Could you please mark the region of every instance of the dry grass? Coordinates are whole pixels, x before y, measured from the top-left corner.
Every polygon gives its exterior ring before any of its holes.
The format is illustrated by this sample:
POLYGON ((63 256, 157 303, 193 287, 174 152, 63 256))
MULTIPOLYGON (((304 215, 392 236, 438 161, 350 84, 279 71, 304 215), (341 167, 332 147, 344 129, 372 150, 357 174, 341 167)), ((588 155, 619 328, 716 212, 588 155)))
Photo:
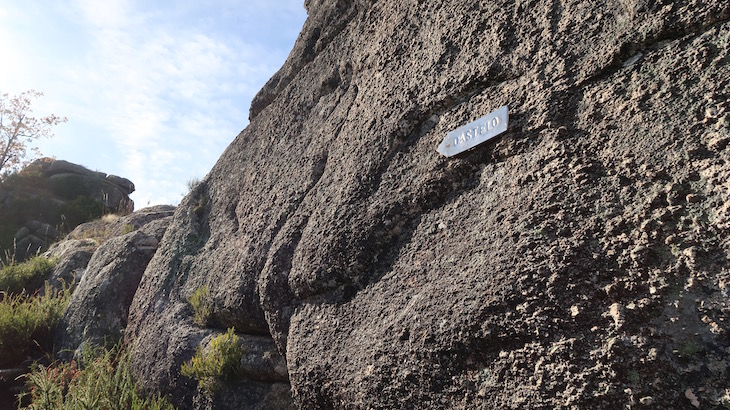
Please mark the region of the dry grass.
POLYGON ((117 222, 122 217, 118 215, 112 213, 110 214, 106 214, 101 217, 101 221, 107 224, 109 224, 117 222))

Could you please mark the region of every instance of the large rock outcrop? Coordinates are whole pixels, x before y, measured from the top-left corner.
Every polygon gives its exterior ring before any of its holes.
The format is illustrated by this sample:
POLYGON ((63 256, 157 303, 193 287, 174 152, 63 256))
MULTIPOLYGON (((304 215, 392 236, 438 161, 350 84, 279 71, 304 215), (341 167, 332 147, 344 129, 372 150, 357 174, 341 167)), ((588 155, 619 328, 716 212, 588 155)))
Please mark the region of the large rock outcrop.
POLYGON ((676 2, 632 0, 590 2, 376 1, 313 0, 304 2, 310 15, 289 59, 251 104, 251 123, 233 142, 204 181, 183 200, 134 297, 126 337, 134 346, 133 369, 148 390, 161 390, 184 408, 213 403, 219 407, 277 408, 281 383, 247 374, 212 399, 190 390, 195 382, 180 375, 180 366, 208 336, 234 326, 239 334, 271 339, 285 359, 295 408, 613 408, 643 404, 662 408, 711 407, 725 401, 730 353, 728 298, 730 282, 730 166, 730 103, 730 4, 719 0, 676 2), (435 151, 446 133, 503 105, 510 106, 510 129, 494 140, 450 159, 435 151), (201 286, 209 287, 212 316, 204 329, 194 324, 188 297, 201 286))
POLYGON ((23 259, 58 240, 63 231, 68 232, 80 224, 97 218, 106 213, 128 214, 134 210, 134 202, 128 197, 135 189, 134 185, 129 179, 90 170, 82 166, 65 161, 48 158, 43 158, 35 161, 18 173, 6 177, 0 184, 0 251, 13 252, 16 259, 23 259))

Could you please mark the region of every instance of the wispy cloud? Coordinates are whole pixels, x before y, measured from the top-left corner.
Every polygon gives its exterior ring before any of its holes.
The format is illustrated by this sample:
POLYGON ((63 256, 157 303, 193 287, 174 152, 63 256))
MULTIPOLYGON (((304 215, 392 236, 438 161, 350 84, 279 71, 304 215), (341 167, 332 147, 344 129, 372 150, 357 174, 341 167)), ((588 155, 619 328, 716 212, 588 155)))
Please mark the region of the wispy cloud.
MULTIPOLYGON (((106 154, 96 156, 90 151, 85 164, 107 172, 117 173, 134 181, 138 189, 134 197, 140 206, 149 203, 176 203, 181 198, 187 179, 203 176, 234 137, 246 124, 248 106, 253 95, 284 60, 303 21, 304 13, 300 1, 284 1, 272 12, 270 2, 256 1, 244 3, 222 0, 201 4, 191 2, 171 3, 164 9, 151 9, 140 1, 124 0, 76 0, 75 7, 58 10, 60 20, 64 14, 67 28, 78 32, 77 59, 60 61, 52 68, 54 80, 45 94, 62 93, 66 110, 57 111, 70 117, 70 127, 63 132, 64 137, 76 141, 85 141, 79 136, 68 133, 87 133, 86 141, 97 138, 91 145, 106 145, 106 154), (286 42, 267 44, 265 25, 275 18, 281 23, 282 16, 289 19, 287 24, 295 26, 286 42), (250 23, 239 33, 236 26, 241 18, 250 23), (238 14, 223 13, 238 6, 238 14), (269 14, 257 21, 254 13, 269 14), (250 37, 257 29, 262 31, 258 37, 250 37), (90 138, 89 132, 102 133, 90 138), (218 15, 228 16, 218 21, 218 15)), ((30 61, 39 60, 36 56, 27 57, 30 61)), ((51 149, 60 147, 49 143, 51 149)))
POLYGON ((129 23, 130 14, 135 13, 132 9, 133 3, 127 0, 106 0, 102 2, 94 0, 77 0, 77 9, 84 17, 87 22, 98 27, 113 28, 122 28, 129 23))

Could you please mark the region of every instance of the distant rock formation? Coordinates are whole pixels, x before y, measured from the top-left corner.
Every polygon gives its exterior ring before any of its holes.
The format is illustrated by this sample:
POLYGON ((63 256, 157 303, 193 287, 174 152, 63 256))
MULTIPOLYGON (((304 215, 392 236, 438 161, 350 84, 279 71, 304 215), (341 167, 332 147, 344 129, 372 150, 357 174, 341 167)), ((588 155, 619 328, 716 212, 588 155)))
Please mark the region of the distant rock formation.
POLYGON ((68 232, 79 224, 99 217, 103 213, 113 213, 126 214, 133 211, 135 203, 128 197, 135 189, 134 184, 127 179, 89 170, 82 166, 65 161, 43 158, 34 162, 17 174, 9 176, 0 184, 0 249, 14 251, 16 259, 23 259, 28 255, 34 254, 59 238, 59 232, 68 232))
MULTIPOLYGON (((16 247, 31 255, 36 253, 41 247, 54 242, 60 237, 55 227, 47 223, 41 222, 37 220, 32 220, 25 223, 15 234, 13 238, 15 242, 16 247)), ((24 256, 17 255, 20 260, 24 256)))
POLYGON ((68 198, 73 193, 79 192, 93 197, 101 201, 107 208, 116 212, 123 212, 130 213, 133 209, 133 203, 128 196, 135 191, 135 186, 130 180, 114 175, 108 175, 102 172, 91 171, 82 166, 61 160, 50 160, 46 158, 34 162, 31 166, 40 165, 42 174, 51 181, 51 185, 56 187, 54 192, 59 196, 68 198), (69 188, 69 192, 59 188, 59 187, 69 188))

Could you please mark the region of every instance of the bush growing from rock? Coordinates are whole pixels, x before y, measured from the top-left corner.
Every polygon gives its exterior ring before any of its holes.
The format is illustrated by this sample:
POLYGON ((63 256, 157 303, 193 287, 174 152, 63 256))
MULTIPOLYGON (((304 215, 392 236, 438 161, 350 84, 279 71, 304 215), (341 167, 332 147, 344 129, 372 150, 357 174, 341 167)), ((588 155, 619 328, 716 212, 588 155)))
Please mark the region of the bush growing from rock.
POLYGON ((245 350, 240 344, 234 328, 228 328, 227 332, 219 335, 213 338, 205 350, 199 347, 191 360, 183 364, 181 368, 181 373, 198 381, 201 387, 207 394, 212 395, 218 390, 221 381, 233 379, 241 373, 241 359, 245 350))
POLYGON ((46 277, 56 264, 55 259, 37 256, 24 263, 9 262, 0 269, 0 366, 18 364, 30 353, 36 350, 51 351, 53 333, 70 299, 70 289, 66 285, 59 290, 53 289, 46 283, 43 295, 38 294, 46 277))
POLYGON ((24 292, 17 294, 5 293, 0 304, 0 367, 10 365, 17 365, 34 351, 40 349, 40 352, 47 352, 51 350, 53 333, 58 322, 62 316, 70 299, 71 292, 67 288, 57 292, 48 286, 42 296, 32 296, 24 292))
POLYGON ((210 308, 208 304, 208 286, 199 286, 189 298, 189 302, 193 308, 194 312, 193 322, 201 326, 205 326, 210 315, 210 308))

